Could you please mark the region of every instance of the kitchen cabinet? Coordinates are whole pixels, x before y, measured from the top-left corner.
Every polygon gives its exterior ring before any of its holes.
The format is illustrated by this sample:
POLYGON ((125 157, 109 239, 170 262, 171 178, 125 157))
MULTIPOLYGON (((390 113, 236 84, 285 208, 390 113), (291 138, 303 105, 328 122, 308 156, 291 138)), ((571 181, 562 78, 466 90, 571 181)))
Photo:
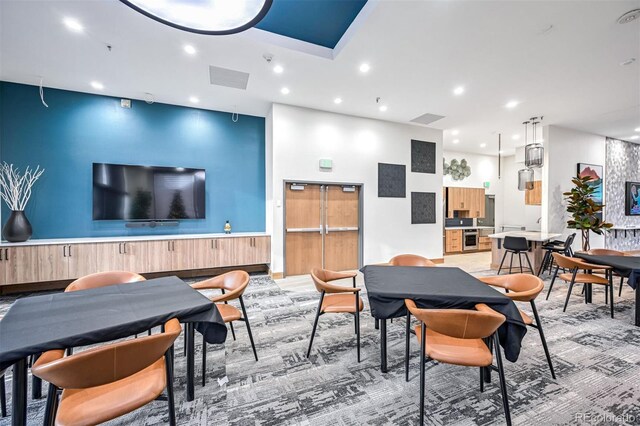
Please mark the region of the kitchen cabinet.
POLYGON ((474 188, 448 187, 446 191, 447 195, 447 217, 451 218, 455 217, 455 212, 458 212, 458 217, 465 218, 476 218, 485 216, 485 188, 474 188))
POLYGON ((270 237, 243 237, 237 239, 235 249, 234 247, 235 257, 243 264, 251 265, 254 264, 270 263, 270 237))
POLYGON ((33 282, 38 281, 39 272, 42 270, 37 263, 38 255, 37 247, 12 247, 10 248, 0 248, 0 282, 3 284, 13 284, 23 282, 33 282))
POLYGON ((525 205, 541 205, 542 197, 542 181, 534 181, 534 185, 533 189, 525 190, 525 205))
POLYGON ((148 245, 146 241, 122 241, 120 242, 106 243, 96 244, 96 272, 112 271, 117 270, 134 272, 139 273, 148 269, 148 245))
POLYGON ((462 252, 463 248, 463 230, 445 230, 445 252, 448 253, 462 252))
POLYGON ((479 238, 478 245, 478 250, 481 251, 487 251, 491 250, 491 239, 488 237, 484 236, 480 236, 479 238))

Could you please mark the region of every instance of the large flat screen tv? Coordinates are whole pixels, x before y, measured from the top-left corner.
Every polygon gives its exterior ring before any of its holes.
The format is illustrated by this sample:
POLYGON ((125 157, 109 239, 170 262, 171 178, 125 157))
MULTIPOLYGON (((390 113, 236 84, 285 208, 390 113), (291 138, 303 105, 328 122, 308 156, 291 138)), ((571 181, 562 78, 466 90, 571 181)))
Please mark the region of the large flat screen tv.
POLYGON ((134 221, 141 220, 150 221, 192 219, 205 219, 205 170, 176 167, 162 167, 93 163, 93 220, 121 220, 134 221))
POLYGON ((626 182, 625 207, 625 214, 628 216, 640 216, 640 182, 626 182))

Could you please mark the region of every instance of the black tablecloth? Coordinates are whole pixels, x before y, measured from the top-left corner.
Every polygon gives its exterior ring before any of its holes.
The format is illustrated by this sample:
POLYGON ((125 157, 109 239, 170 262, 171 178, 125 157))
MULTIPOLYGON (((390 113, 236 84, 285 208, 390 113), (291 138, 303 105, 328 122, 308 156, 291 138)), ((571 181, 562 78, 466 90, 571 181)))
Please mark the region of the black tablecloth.
POLYGON ((526 327, 514 302, 503 294, 458 268, 440 267, 427 268, 422 267, 366 266, 362 269, 372 314, 376 319, 385 319, 401 317, 406 315, 405 299, 413 299, 418 307, 436 309, 456 308, 461 309, 472 309, 477 303, 484 303, 506 316, 506 321, 498 331, 501 345, 504 349, 506 358, 514 363, 519 356, 522 339, 526 333, 526 327))
POLYGON ((227 329, 218 310, 211 301, 176 277, 164 277, 141 282, 117 285, 66 293, 57 293, 21 298, 14 303, 0 322, 0 369, 8 366, 17 360, 38 353, 53 349, 83 346, 117 339, 144 332, 152 327, 160 325, 172 318, 177 318, 182 322, 194 322, 196 328, 210 344, 225 342, 227 329))
POLYGON ((583 259, 590 263, 595 264, 610 266, 620 275, 628 278, 627 283, 635 290, 640 284, 640 257, 636 256, 610 256, 590 255, 583 253, 576 253, 575 256, 583 259))

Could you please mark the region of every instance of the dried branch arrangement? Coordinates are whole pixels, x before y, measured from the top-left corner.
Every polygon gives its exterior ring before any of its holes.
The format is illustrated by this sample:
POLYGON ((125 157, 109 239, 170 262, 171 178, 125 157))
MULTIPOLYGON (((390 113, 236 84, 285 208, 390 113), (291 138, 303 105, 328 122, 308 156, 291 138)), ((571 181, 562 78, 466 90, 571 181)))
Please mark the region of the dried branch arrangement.
POLYGON ((4 162, 0 165, 0 196, 12 211, 24 211, 27 203, 31 195, 31 189, 35 183, 45 170, 37 166, 34 170, 27 166, 23 174, 17 167, 15 167, 11 164, 4 162))

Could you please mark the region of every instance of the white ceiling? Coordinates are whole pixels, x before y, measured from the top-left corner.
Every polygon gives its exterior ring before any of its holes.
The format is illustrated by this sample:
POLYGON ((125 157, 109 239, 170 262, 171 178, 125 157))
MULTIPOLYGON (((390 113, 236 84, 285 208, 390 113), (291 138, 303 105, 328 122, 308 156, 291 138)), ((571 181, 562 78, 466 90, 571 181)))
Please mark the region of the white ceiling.
POLYGON ((447 117, 430 125, 445 130, 445 149, 482 153, 497 154, 497 133, 502 132, 506 154, 525 141, 512 141, 512 134, 523 134, 522 121, 531 116, 545 115, 544 123, 570 127, 626 140, 640 124, 640 19, 625 25, 616 24, 617 18, 629 9, 640 8, 640 1, 373 1, 369 15, 364 17, 333 60, 274 45, 260 30, 229 36, 206 36, 187 33, 161 24, 139 14, 115 0, 45 1, 0 0, 0 79, 37 85, 41 76, 45 86, 142 100, 145 92, 153 93, 155 101, 190 106, 189 96, 198 96, 202 108, 265 116, 273 102, 277 102, 405 123, 427 112, 447 117), (247 91, 209 85, 209 64, 251 73, 247 91), (85 26, 84 33, 71 33, 61 22, 66 17, 74 17, 85 26), (261 56, 270 52, 286 71, 276 75, 261 56), (191 57, 182 50, 185 43, 194 45, 199 52, 191 57), (371 64, 371 71, 365 76, 357 70, 362 61, 371 64), (94 79, 103 83, 106 89, 98 92, 88 84, 94 79), (374 99, 380 97, 389 110, 380 113, 374 99), (461 84, 466 90, 462 96, 454 96, 452 90, 461 84), (503 106, 512 99, 521 103, 510 111, 503 106), (632 57, 638 60, 626 67, 619 64, 632 57), (281 95, 280 88, 289 87, 290 95, 281 95), (332 99, 340 96, 344 102, 337 106, 332 99), (459 136, 451 136, 452 129, 460 130, 459 136))

